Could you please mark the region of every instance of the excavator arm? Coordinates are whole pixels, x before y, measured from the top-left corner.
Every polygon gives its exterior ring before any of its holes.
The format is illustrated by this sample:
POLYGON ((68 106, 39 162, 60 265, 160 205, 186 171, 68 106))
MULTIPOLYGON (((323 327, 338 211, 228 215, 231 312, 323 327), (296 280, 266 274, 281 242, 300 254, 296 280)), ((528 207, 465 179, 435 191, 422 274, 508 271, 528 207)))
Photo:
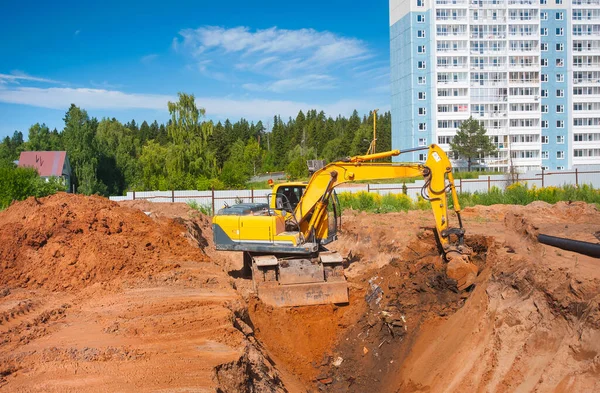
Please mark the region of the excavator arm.
POLYGON ((477 274, 477 268, 467 260, 470 250, 464 244, 464 231, 460 214, 460 206, 454 183, 451 164, 446 154, 439 146, 433 144, 426 148, 419 148, 402 151, 396 150, 388 152, 352 157, 346 160, 329 164, 313 174, 295 210, 294 214, 304 238, 308 241, 321 241, 316 236, 327 232, 326 224, 327 207, 334 188, 341 184, 353 181, 423 177, 425 182, 421 192, 422 197, 429 201, 434 215, 436 236, 439 245, 448 263, 448 274, 458 282, 458 287, 462 289, 471 285, 477 274), (425 163, 404 163, 372 162, 376 160, 399 155, 403 153, 428 149, 427 159, 425 163), (448 193, 452 196, 454 209, 458 220, 458 227, 450 227, 447 202, 448 193))

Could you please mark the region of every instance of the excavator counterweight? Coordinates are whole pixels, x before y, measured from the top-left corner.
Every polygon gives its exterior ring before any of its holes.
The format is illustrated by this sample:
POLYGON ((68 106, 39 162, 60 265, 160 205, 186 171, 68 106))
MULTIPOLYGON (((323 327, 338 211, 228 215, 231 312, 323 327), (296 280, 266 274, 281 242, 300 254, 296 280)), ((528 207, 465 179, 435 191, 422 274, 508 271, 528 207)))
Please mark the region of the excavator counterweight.
POLYGON ((457 281, 457 287, 462 290, 472 285, 478 273, 477 267, 469 262, 470 249, 464 245, 464 230, 460 216, 460 207, 455 189, 450 161, 444 151, 438 145, 402 151, 398 150, 354 157, 331 163, 316 171, 306 183, 294 182, 275 185, 266 204, 240 204, 221 209, 213 219, 214 240, 217 250, 242 251, 244 256, 244 271, 252 277, 256 293, 262 301, 273 306, 297 306, 348 302, 348 290, 343 268, 344 260, 339 254, 328 250, 326 246, 337 239, 337 231, 341 224, 341 212, 335 189, 338 185, 352 181, 417 177, 422 176, 425 182, 420 195, 430 202, 434 215, 436 236, 440 250, 447 262, 447 275, 457 281), (379 159, 396 156, 406 152, 429 149, 426 163, 374 162, 379 159), (449 227, 448 204, 448 192, 452 196, 454 208, 458 218, 459 228, 449 227))

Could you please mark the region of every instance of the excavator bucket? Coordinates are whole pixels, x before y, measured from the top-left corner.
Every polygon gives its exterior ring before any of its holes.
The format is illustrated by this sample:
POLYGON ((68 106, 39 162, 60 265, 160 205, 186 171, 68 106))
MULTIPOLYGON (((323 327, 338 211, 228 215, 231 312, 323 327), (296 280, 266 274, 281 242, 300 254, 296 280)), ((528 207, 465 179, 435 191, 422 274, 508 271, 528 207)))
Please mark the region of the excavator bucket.
POLYGON ((316 258, 277 259, 274 255, 252 257, 252 273, 255 290, 260 300, 266 304, 276 307, 286 307, 325 304, 337 304, 348 303, 348 287, 343 272, 343 260, 339 254, 327 251, 316 258))
POLYGON ((457 252, 451 251, 446 254, 447 263, 446 270, 446 275, 457 282, 457 288, 461 291, 466 289, 475 283, 478 272, 478 267, 472 263, 470 261, 468 256, 457 252))

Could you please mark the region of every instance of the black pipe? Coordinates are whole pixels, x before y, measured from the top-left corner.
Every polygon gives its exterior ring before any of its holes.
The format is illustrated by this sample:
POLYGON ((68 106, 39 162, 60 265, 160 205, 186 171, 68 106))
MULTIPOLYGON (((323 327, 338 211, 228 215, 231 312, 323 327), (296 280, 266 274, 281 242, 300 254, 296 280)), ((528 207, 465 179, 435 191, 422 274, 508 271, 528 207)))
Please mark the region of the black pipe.
POLYGON ((545 244, 566 250, 575 252, 596 258, 600 258, 600 244, 586 242, 564 238, 556 237, 543 234, 539 234, 537 238, 539 242, 545 244))

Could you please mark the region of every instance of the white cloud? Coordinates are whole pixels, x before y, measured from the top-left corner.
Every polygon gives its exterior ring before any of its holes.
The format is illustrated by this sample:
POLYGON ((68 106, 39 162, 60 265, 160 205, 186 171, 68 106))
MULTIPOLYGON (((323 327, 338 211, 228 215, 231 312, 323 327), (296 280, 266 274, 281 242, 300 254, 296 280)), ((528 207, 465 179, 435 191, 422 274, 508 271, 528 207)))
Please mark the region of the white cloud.
POLYGON ((113 84, 106 81, 100 82, 96 82, 92 80, 90 80, 90 85, 93 87, 103 89, 116 89, 121 88, 124 86, 121 84, 113 84))
POLYGON ((150 63, 158 58, 158 54, 149 54, 144 56, 139 60, 143 63, 146 64, 150 63))
MULTIPOLYGON (((246 75, 246 88, 253 89, 260 88, 276 92, 293 90, 293 81, 301 81, 316 74, 325 75, 350 64, 357 64, 373 56, 364 41, 355 38, 342 36, 326 31, 317 31, 313 29, 286 30, 275 27, 261 30, 252 30, 247 27, 226 28, 214 26, 203 26, 196 29, 186 29, 179 32, 180 38, 173 39, 173 50, 189 56, 203 66, 198 70, 206 76, 213 77, 223 76, 223 71, 227 70, 265 75, 274 79, 266 84, 256 84, 246 75)), ((294 85, 301 88, 301 83, 294 85)))
MULTIPOLYGON (((177 96, 145 94, 134 94, 113 90, 78 88, 40 88, 21 87, 13 89, 0 89, 0 102, 33 106, 47 108, 65 110, 73 103, 87 110, 104 109, 118 110, 139 109, 147 109, 163 111, 167 111, 167 102, 176 100, 177 96)), ((351 114, 354 109, 365 112, 377 104, 370 100, 360 99, 347 99, 325 104, 313 104, 288 100, 245 99, 230 96, 226 98, 206 97, 196 97, 197 106, 205 108, 210 118, 221 119, 228 117, 232 119, 243 117, 252 120, 267 120, 278 114, 284 118, 296 116, 299 110, 317 109, 322 110, 328 115, 334 117, 340 114, 347 116, 351 114)))
POLYGON ((0 83, 13 83, 18 84, 22 81, 35 82, 41 82, 46 83, 57 84, 61 83, 61 82, 45 78, 31 76, 19 71, 14 71, 10 74, 0 74, 0 83))
POLYGON ((336 86, 333 84, 334 78, 327 75, 310 74, 296 78, 291 78, 278 80, 261 84, 251 83, 243 84, 242 87, 248 90, 255 91, 268 91, 278 93, 290 91, 311 90, 321 90, 330 89, 336 86))

